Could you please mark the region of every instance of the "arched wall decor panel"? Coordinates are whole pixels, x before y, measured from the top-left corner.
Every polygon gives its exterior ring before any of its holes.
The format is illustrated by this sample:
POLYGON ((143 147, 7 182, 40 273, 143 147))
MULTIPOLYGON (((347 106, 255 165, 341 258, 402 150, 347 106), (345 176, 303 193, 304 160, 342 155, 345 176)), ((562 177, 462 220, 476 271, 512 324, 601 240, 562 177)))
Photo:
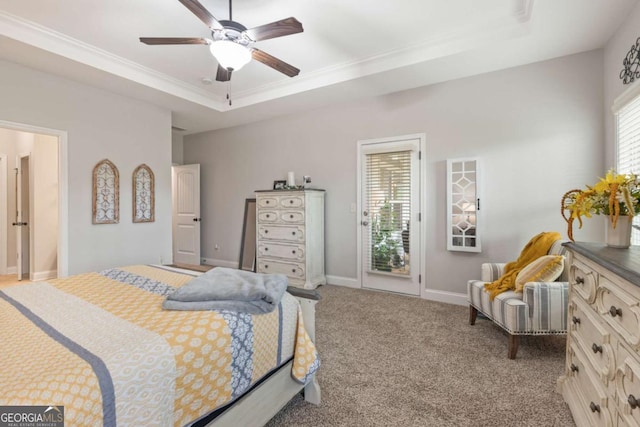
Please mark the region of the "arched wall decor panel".
POLYGON ((92 202, 93 224, 114 224, 119 222, 119 173, 117 168, 109 159, 104 159, 96 164, 93 170, 93 187, 92 202))
POLYGON ((134 171, 132 176, 133 198, 133 223, 155 222, 155 180, 153 172, 146 164, 140 164, 134 171))

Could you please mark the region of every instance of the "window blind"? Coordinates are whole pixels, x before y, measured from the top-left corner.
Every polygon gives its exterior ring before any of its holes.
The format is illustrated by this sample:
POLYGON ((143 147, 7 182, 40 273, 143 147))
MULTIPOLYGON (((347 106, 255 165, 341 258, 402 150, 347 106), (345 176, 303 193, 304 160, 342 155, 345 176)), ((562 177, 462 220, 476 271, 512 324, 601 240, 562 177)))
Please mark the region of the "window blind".
POLYGON ((408 274, 410 266, 408 261, 411 206, 411 150, 385 153, 366 154, 366 186, 364 206, 367 206, 369 215, 367 255, 369 260, 369 270, 408 274))
MULTIPOLYGON (((640 95, 636 97, 620 109, 616 115, 617 160, 617 173, 634 173, 640 175, 640 95)), ((633 228, 631 242, 632 245, 640 245, 640 219, 637 215, 633 221, 634 226, 633 228)))

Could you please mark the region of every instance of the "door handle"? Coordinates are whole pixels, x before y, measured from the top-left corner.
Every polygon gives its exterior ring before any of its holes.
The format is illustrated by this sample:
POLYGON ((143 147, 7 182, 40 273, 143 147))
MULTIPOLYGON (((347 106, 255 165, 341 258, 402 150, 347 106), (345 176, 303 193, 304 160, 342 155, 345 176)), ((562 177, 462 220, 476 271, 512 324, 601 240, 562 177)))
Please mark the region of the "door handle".
POLYGON ((200 222, 201 220, 201 218, 193 218, 193 221, 196 222, 200 222))
POLYGON ((26 222, 15 222, 11 224, 14 226, 26 226, 29 224, 26 222))

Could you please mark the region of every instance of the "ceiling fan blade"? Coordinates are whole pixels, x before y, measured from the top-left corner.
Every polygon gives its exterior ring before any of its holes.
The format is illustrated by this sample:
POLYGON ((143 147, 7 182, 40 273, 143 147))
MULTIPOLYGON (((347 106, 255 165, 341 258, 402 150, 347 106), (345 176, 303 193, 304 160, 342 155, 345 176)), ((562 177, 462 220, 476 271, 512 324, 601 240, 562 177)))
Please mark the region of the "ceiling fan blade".
POLYGON ((212 30, 217 29, 223 29, 223 27, 218 21, 199 1, 195 0, 178 0, 186 7, 212 30))
POLYGON ((298 75, 300 71, 298 68, 292 66, 277 58, 258 49, 252 48, 252 58, 290 77, 293 77, 298 75))
POLYGON ((303 32, 302 24, 294 17, 290 17, 285 19, 245 30, 244 33, 254 41, 259 41, 303 32))
POLYGON ((146 37, 140 37, 140 42, 149 45, 174 45, 197 44, 201 44, 208 45, 212 43, 211 39, 201 38, 186 38, 146 37))
POLYGON ((223 82, 230 81, 232 72, 226 69, 219 65, 218 66, 216 80, 219 81, 223 82))

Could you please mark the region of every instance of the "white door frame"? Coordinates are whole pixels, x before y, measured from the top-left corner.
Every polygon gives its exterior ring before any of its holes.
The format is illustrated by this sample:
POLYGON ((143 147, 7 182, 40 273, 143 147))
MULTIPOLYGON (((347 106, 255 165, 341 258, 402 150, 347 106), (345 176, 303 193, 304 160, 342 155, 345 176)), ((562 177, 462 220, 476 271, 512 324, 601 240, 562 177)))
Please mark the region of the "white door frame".
POLYGON ((6 208, 0 210, 0 275, 7 275, 7 254, 8 234, 7 211, 6 207, 8 206, 7 191, 8 180, 7 179, 7 154, 3 153, 0 153, 0 206, 4 206, 6 208))
MULTIPOLYGON (((20 131, 57 137, 58 141, 58 191, 59 195, 58 204, 58 225, 57 270, 58 277, 66 277, 68 274, 68 231, 69 227, 68 208, 68 135, 66 131, 19 123, 0 120, 0 127, 20 131)), ((0 222, 2 218, 0 215, 0 222)))
MULTIPOLYGON (((365 140, 359 140, 357 143, 357 182, 356 219, 357 241, 357 275, 356 279, 359 287, 363 288, 362 265, 363 258, 361 214, 362 210, 362 167, 361 154, 362 146, 368 144, 396 142, 402 140, 419 139, 419 152, 424 153, 426 149, 426 135, 423 133, 391 137, 365 140)), ((422 156, 419 160, 419 170, 420 174, 419 183, 420 188, 419 191, 420 195, 419 210, 421 213, 421 223, 419 236, 420 258, 417 262, 412 259, 412 267, 418 265, 420 275, 422 279, 420 285, 420 298, 426 298, 426 279, 425 275, 426 257, 425 251, 426 247, 426 198, 425 194, 426 186, 426 159, 422 156)))

